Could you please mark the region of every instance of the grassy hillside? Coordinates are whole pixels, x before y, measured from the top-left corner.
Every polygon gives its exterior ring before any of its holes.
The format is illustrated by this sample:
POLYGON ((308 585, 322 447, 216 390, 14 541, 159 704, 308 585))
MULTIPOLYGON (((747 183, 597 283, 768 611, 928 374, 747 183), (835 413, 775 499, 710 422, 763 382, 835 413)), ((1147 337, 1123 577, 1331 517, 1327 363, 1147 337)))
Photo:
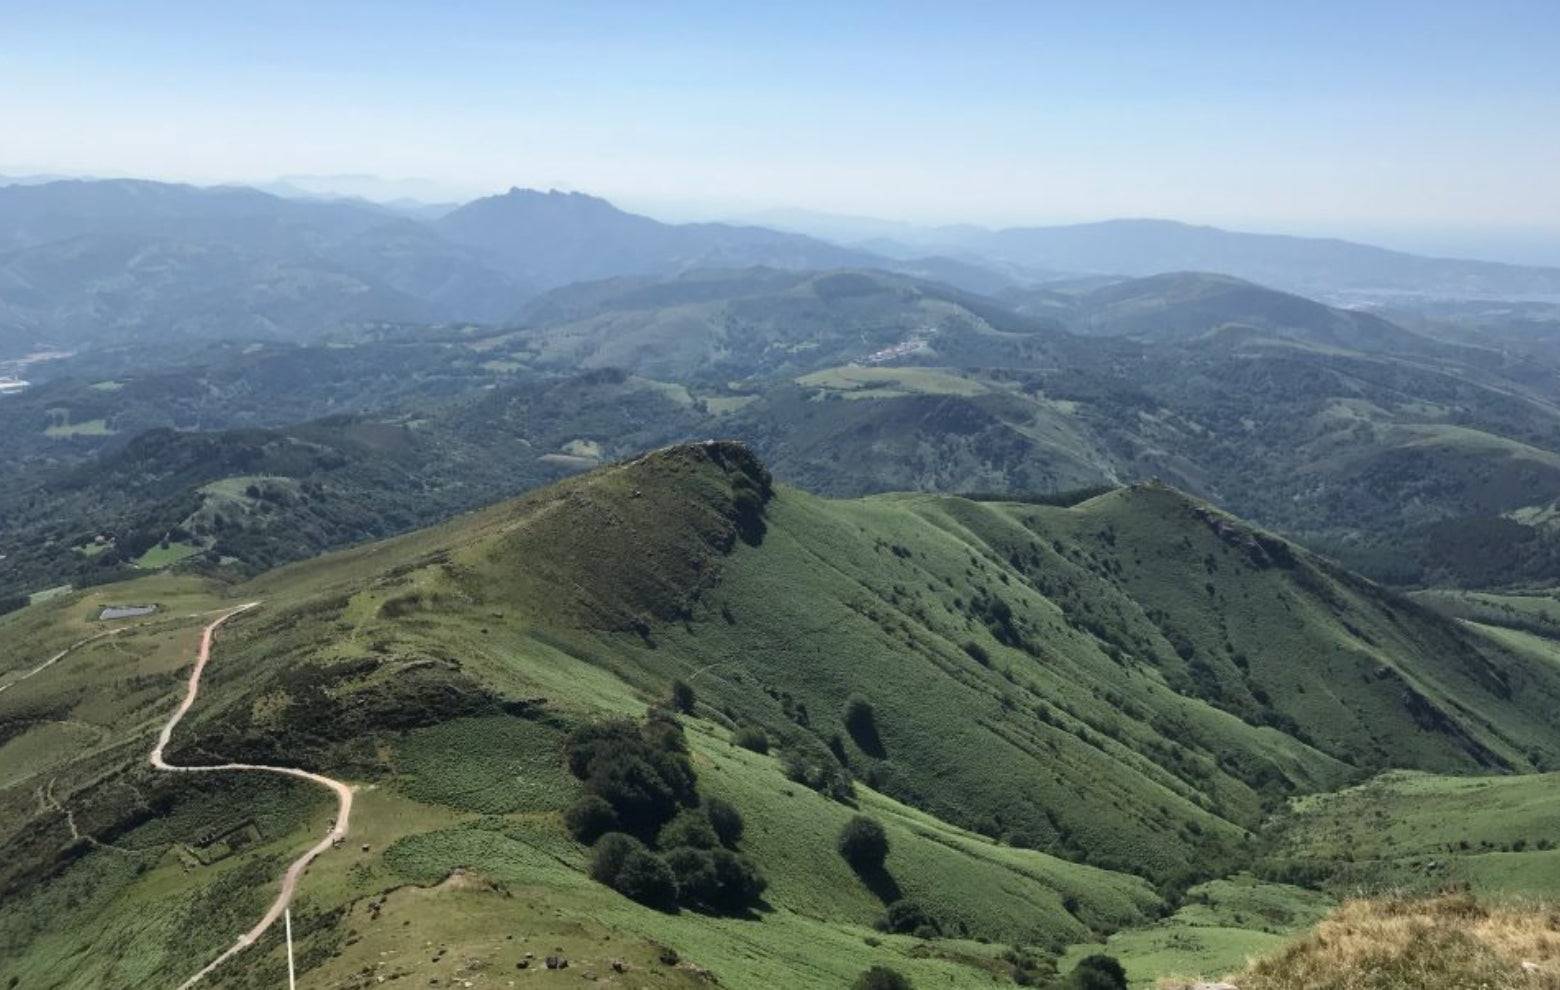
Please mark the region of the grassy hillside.
MULTIPOLYGON (((489 979, 554 953, 599 976, 621 963, 642 986, 692 986, 706 971, 726 986, 838 987, 872 964, 887 964, 930 986, 986 986, 995 978, 1045 978, 1070 944, 1155 945, 1153 917, 1178 906, 1170 925, 1195 929, 1218 960, 1298 921, 1304 895, 1247 886, 1184 888, 1256 857, 1255 831, 1286 795, 1333 789, 1378 764, 1461 771, 1555 757, 1552 667, 1500 647, 1164 488, 1126 489, 1066 507, 902 495, 834 502, 778 486, 744 446, 718 443, 676 447, 587 474, 433 529, 285 568, 236 586, 169 575, 62 596, 0 619, 0 848, 0 975, 43 987, 169 983, 196 969, 259 912, 283 864, 324 827, 329 805, 316 790, 241 776, 182 779, 144 763, 206 612, 237 600, 264 602, 223 629, 200 703, 173 739, 174 762, 242 760, 304 766, 347 778, 359 789, 350 841, 312 867, 293 910, 302 966, 312 983, 489 979), (738 848, 769 881, 761 900, 744 915, 642 907, 589 878, 590 851, 572 838, 564 814, 583 794, 563 755, 570 734, 608 715, 637 717, 677 681, 697 694, 681 730, 701 801, 726 800, 747 822, 738 848), (837 831, 857 813, 881 822, 890 848, 881 869, 854 871, 833 849, 837 831), (110 602, 160 606, 29 677, 39 660, 106 627, 92 618, 110 602), (886 907, 905 898, 921 905, 920 935, 877 932, 886 907)), ((276 933, 213 977, 213 986, 267 986, 282 976, 276 933)))
POLYGON ((1299 800, 1277 834, 1272 858, 1277 869, 1294 869, 1325 877, 1335 889, 1409 889, 1432 891, 1462 885, 1490 894, 1552 896, 1560 887, 1560 851, 1556 847, 1560 816, 1555 799, 1560 777, 1554 773, 1512 777, 1451 777, 1399 771, 1336 794, 1314 796, 1299 800))

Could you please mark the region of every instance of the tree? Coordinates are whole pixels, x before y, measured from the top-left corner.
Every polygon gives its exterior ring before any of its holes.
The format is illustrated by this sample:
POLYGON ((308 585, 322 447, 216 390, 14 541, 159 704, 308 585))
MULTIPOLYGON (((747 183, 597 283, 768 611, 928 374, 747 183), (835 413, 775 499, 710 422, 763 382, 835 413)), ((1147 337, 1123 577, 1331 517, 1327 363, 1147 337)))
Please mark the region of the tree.
POLYGON ((666 861, 660 856, 641 847, 630 852, 624 860, 612 886, 629 898, 652 907, 669 908, 675 905, 678 892, 676 878, 666 861))
POLYGON ((640 756, 632 753, 621 753, 610 759, 599 759, 593 763, 587 786, 589 790, 609 802, 623 826, 629 830, 649 837, 676 811, 678 796, 657 768, 640 756))
POLYGON ((856 815, 848 821, 838 836, 838 849, 842 857, 857 871, 882 868, 889 847, 886 833, 880 823, 864 815, 856 815))
POLYGON ((933 937, 940 933, 940 926, 924 909, 919 902, 906 898, 892 902, 876 925, 882 931, 899 934, 916 934, 929 933, 923 937, 933 937))
POLYGON ((617 877, 629 855, 645 848, 641 842, 632 836, 619 832, 610 832, 600 837, 593 848, 592 859, 589 872, 591 877, 598 882, 615 887, 617 877))
POLYGON ((710 853, 717 880, 717 899, 713 906, 720 909, 734 912, 743 910, 758 900, 767 887, 767 881, 749 859, 723 848, 717 848, 710 853))
POLYGON ((719 838, 707 815, 702 811, 694 809, 684 809, 662 829, 659 839, 659 846, 668 849, 685 847, 703 850, 711 850, 721 843, 719 838))
POLYGON ((744 833, 745 823, 738 809, 728 802, 718 797, 710 797, 705 800, 705 811, 711 825, 720 843, 728 848, 737 846, 744 833))
POLYGON ((674 710, 685 713, 691 713, 696 705, 697 697, 695 690, 686 682, 679 679, 672 683, 670 699, 674 710))
POLYGON ((770 745, 767 734, 762 728, 755 726, 745 726, 738 729, 732 736, 732 742, 738 746, 760 754, 768 754, 770 745))
POLYGON ((912 983, 906 977, 894 970, 881 966, 873 966, 858 977, 852 985, 852 990, 912 990, 912 983))
POLYGON ((676 877, 680 902, 688 906, 716 911, 737 913, 745 910, 757 901, 767 887, 767 881, 750 861, 726 849, 705 850, 683 847, 667 853, 666 862, 676 877))
POLYGON ((564 821, 572 836, 581 843, 592 844, 604 834, 618 830, 620 826, 618 818, 611 804, 597 794, 586 794, 564 812, 564 821))
POLYGON ((671 849, 664 858, 676 877, 681 902, 691 907, 710 905, 718 898, 719 882, 712 857, 707 850, 690 847, 671 849))
POLYGON ((1116 959, 1102 954, 1095 954, 1082 959, 1062 983, 1063 990, 1128 990, 1128 985, 1124 969, 1116 959))

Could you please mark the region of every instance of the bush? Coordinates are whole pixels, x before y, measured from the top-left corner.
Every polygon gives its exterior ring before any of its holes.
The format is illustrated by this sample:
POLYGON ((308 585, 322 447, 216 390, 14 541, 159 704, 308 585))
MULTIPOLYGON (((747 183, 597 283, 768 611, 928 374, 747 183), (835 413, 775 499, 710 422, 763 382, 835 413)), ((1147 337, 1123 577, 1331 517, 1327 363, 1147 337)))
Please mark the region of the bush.
POLYGON ((711 850, 721 843, 719 838, 707 815, 703 812, 693 809, 684 809, 660 831, 659 845, 665 849, 686 847, 701 850, 711 850))
POLYGON ((854 790, 848 773, 834 756, 809 735, 788 744, 781 757, 781 768, 786 778, 839 801, 847 801, 854 797, 854 790))
POLYGON ((1129 990, 1124 969, 1116 959, 1102 954, 1095 954, 1082 959, 1061 985, 1064 990, 1129 990))
POLYGON ((589 790, 609 802, 623 826, 630 832, 650 836, 676 812, 678 797, 661 772, 640 756, 625 753, 608 760, 597 760, 586 783, 589 790))
POLYGON ((564 812, 564 821, 571 835, 578 841, 585 844, 591 844, 606 833, 620 830, 618 818, 611 804, 603 798, 594 794, 586 794, 564 812))
POLYGON ((882 868, 889 847, 886 834, 881 824, 875 820, 862 815, 856 815, 842 828, 838 838, 838 849, 842 857, 857 871, 882 868))
POLYGON ((708 904, 716 898, 719 885, 712 856, 708 850, 691 847, 683 847, 670 850, 665 855, 665 861, 676 877, 680 901, 685 905, 700 906, 708 904))
POLYGON ((980 644, 972 640, 966 642, 963 647, 964 651, 976 662, 985 667, 989 667, 991 663, 989 652, 980 644))
POLYGON ((676 877, 679 899, 684 905, 716 911, 737 913, 745 910, 757 901, 767 887, 767 882, 749 860, 724 849, 706 850, 684 847, 668 852, 665 861, 676 877))
POLYGON ((674 719, 653 714, 642 727, 626 719, 615 719, 583 726, 571 733, 566 742, 566 757, 571 772, 585 781, 587 791, 610 804, 620 828, 648 839, 675 813, 679 805, 695 803, 695 776, 687 755, 681 726, 674 719))
POLYGON ((738 729, 732 737, 732 742, 738 746, 760 754, 768 754, 770 745, 768 737, 764 729, 754 726, 745 726, 738 729))
POLYGON ((672 707, 679 712, 691 713, 696 705, 697 697, 695 690, 686 682, 680 679, 673 682, 671 689, 670 699, 672 707))
POLYGON ((727 847, 735 847, 740 841, 744 833, 745 823, 739 811, 728 802, 716 797, 710 797, 705 800, 705 811, 709 821, 720 843, 727 847))
POLYGON ((913 985, 905 976, 894 970, 881 966, 873 966, 858 977, 852 985, 852 990, 912 990, 913 985))
POLYGON ((675 905, 678 893, 676 878, 666 861, 660 856, 641 847, 630 852, 622 863, 612 887, 635 901, 654 907, 667 908, 675 905))
POLYGON ((643 734, 639 726, 627 719, 611 719, 579 727, 571 732, 566 741, 566 754, 568 766, 573 775, 582 780, 588 777, 592 764, 599 758, 606 758, 618 750, 636 750, 645 746, 643 734))
POLYGON ((936 937, 940 932, 940 926, 924 909, 917 901, 910 899, 900 899, 889 905, 884 914, 875 925, 878 929, 889 933, 908 934, 914 933, 923 937, 936 937))
POLYGON ((589 874, 595 881, 612 886, 616 886, 616 881, 624 863, 631 854, 645 849, 642 843, 632 836, 619 832, 610 832, 600 837, 593 848, 589 874))
POLYGON ((736 911, 747 907, 758 900, 767 888, 767 881, 749 859, 725 849, 716 849, 710 853, 715 869, 718 884, 719 898, 714 906, 726 910, 736 911))

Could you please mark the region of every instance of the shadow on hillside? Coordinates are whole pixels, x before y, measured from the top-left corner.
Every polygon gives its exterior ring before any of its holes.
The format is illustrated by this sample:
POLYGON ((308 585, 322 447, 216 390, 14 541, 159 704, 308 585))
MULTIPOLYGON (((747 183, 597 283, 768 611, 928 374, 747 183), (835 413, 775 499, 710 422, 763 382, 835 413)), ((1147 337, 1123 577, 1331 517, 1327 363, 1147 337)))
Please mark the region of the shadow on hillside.
POLYGON ((864 754, 875 759, 886 759, 887 755, 885 747, 878 732, 875 722, 869 719, 854 721, 847 725, 847 730, 850 734, 852 739, 864 754))
POLYGON ((856 875, 868 889, 875 896, 886 906, 902 899, 904 895, 897 882, 883 865, 874 865, 855 868, 856 875))

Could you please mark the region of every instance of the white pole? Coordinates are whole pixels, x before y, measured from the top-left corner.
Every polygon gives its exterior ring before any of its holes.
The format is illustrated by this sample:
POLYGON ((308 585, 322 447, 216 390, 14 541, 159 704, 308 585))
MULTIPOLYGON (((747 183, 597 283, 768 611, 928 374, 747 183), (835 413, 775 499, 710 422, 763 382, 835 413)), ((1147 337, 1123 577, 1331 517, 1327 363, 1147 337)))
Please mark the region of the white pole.
POLYGON ((284 913, 284 921, 286 938, 289 990, 296 990, 296 983, 294 963, 294 956, 290 912, 290 907, 284 913))

